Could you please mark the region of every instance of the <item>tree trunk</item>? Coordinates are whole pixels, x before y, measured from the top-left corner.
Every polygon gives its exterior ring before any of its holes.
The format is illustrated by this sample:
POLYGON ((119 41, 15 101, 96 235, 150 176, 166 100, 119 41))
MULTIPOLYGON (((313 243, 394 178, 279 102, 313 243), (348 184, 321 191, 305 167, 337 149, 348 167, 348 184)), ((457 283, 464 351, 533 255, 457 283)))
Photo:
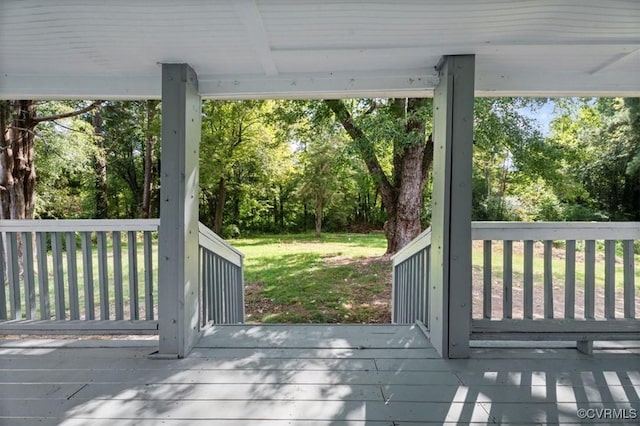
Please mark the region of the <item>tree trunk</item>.
POLYGON ((216 199, 216 205, 214 221, 214 232, 219 235, 223 235, 222 234, 224 207, 226 199, 226 181, 224 176, 220 178, 218 185, 218 191, 216 199))
POLYGON ((95 216, 99 219, 104 219, 108 218, 108 205, 106 151, 104 137, 104 130, 102 113, 101 108, 98 108, 93 115, 92 119, 94 130, 96 136, 97 150, 94 160, 95 180, 95 189, 96 193, 95 197, 95 216))
POLYGON ((323 209, 323 196, 320 194, 316 194, 316 206, 315 229, 315 236, 320 239, 321 236, 322 227, 323 209))
POLYGON ((388 219, 385 225, 385 230, 388 242, 387 253, 395 253, 421 233, 421 223, 420 218, 422 207, 423 193, 426 180, 422 178, 422 166, 424 151, 424 146, 417 146, 406 150, 398 165, 400 178, 395 191, 396 196, 392 204, 386 204, 385 208, 387 212, 388 219))
POLYGON ((307 231, 308 227, 308 208, 306 200, 303 204, 303 227, 302 231, 305 232, 307 231))
POLYGON ((284 230, 284 219, 285 215, 284 208, 284 202, 285 196, 282 187, 279 187, 279 195, 278 199, 279 211, 279 222, 280 230, 284 230))
POLYGON ((404 131, 407 140, 394 141, 393 182, 388 179, 376 155, 374 144, 356 124, 343 102, 331 100, 324 102, 333 112, 353 141, 380 193, 383 207, 387 214, 387 220, 384 227, 387 244, 387 255, 394 254, 422 232, 420 219, 422 208, 424 187, 433 159, 433 142, 430 135, 420 143, 410 142, 415 140, 417 134, 423 139, 425 132, 426 118, 417 113, 422 108, 426 106, 426 99, 410 98, 409 99, 392 99, 398 119, 405 120, 404 131))
POLYGON ((273 224, 274 228, 277 228, 279 222, 278 215, 278 205, 277 198, 274 194, 273 201, 273 224))
POLYGON ((154 150, 156 137, 153 128, 153 124, 156 116, 158 101, 152 100, 148 100, 146 103, 147 115, 145 145, 143 192, 141 210, 141 218, 151 218, 151 203, 153 187, 153 166, 154 150))
MULTIPOLYGON (((36 109, 35 101, 27 100, 12 101, 13 113, 9 126, 3 128, 2 149, 0 153, 0 200, 2 204, 2 219, 33 219, 34 207, 36 171, 34 162, 35 158, 34 132, 37 122, 35 121, 36 109)), ((5 121, 7 117, 3 117, 3 123, 5 121)))

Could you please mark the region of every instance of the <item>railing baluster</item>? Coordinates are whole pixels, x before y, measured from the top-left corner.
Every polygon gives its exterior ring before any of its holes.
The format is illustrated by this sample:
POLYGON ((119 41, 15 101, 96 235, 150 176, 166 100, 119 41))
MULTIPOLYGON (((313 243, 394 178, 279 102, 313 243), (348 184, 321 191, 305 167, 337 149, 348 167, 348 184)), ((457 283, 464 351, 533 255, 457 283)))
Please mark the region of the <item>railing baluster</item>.
POLYGON ((0 290, 0 320, 7 320, 7 303, 5 287, 5 267, 4 269, 5 251, 4 247, 5 245, 5 233, 0 233, 0 290))
POLYGON ((412 322, 413 317, 415 319, 414 302, 415 297, 411 297, 415 294, 416 275, 416 266, 417 254, 408 261, 409 263, 408 267, 409 271, 408 272, 412 279, 408 281, 407 307, 408 308, 407 317, 408 315, 407 322, 412 322))
POLYGON ((524 272, 523 305, 524 319, 533 319, 533 241, 527 239, 524 243, 524 272))
POLYGON ((225 284, 228 279, 228 263, 223 261, 222 266, 222 276, 221 287, 223 304, 222 305, 222 317, 223 323, 227 323, 228 319, 228 311, 229 301, 227 288, 225 284))
POLYGON ((605 318, 610 319, 615 318, 615 248, 616 240, 605 240, 605 245, 605 318))
POLYGON ((423 302, 424 310, 423 319, 425 327, 429 330, 429 291, 431 284, 431 277, 430 273, 431 263, 431 254, 430 256, 431 247, 427 246, 425 250, 425 259, 426 257, 425 266, 426 276, 425 280, 423 302))
POLYGON ((424 323, 424 296, 426 277, 425 265, 426 259, 426 252, 421 250, 419 258, 418 271, 419 270, 417 284, 418 282, 417 302, 418 310, 417 317, 420 321, 424 323))
POLYGON ((222 307, 221 298, 221 292, 220 283, 222 278, 221 265, 221 260, 215 255, 215 268, 214 289, 214 293, 215 313, 214 318, 215 324, 221 324, 222 320, 222 312, 221 305, 222 307))
POLYGON ((409 278, 408 267, 408 263, 404 262, 402 266, 402 272, 403 278, 401 284, 400 291, 402 303, 400 307, 400 315, 402 323, 408 323, 407 314, 407 309, 408 299, 407 301, 408 289, 407 289, 409 278))
POLYGON ((624 272, 624 318, 631 319, 635 318, 635 275, 634 242, 633 240, 623 240, 624 272))
POLYGON ((137 254, 137 250, 136 231, 128 231, 127 234, 128 261, 129 279, 129 288, 130 320, 139 320, 138 287, 138 277, 137 254))
POLYGON ((397 277, 395 285, 394 295, 395 295, 394 305, 394 309, 395 323, 401 324, 402 322, 400 315, 400 308, 402 301, 403 296, 401 290, 402 281, 403 277, 402 265, 400 264, 397 268, 396 273, 397 277))
POLYGON ((512 319, 513 295, 512 287, 513 267, 513 242, 509 240, 505 240, 503 243, 503 318, 512 319))
POLYGON ((234 302, 232 288, 231 284, 232 270, 231 264, 225 261, 227 269, 227 274, 226 278, 225 285, 227 296, 228 303, 226 307, 227 313, 227 323, 231 323, 232 321, 233 304, 234 302))
POLYGON ((238 266, 236 269, 236 290, 238 294, 238 311, 236 319, 236 323, 243 323, 245 314, 244 299, 244 291, 243 270, 243 266, 238 266))
POLYGON ((399 284, 399 266, 394 265, 392 271, 392 283, 391 306, 391 321, 394 325, 398 323, 397 312, 398 307, 397 306, 398 302, 397 291, 397 287, 399 284))
POLYGON ((237 288, 237 267, 234 265, 230 265, 231 270, 229 287, 232 295, 232 301, 231 310, 232 314, 230 318, 230 323, 237 323, 238 312, 239 308, 239 300, 237 291, 236 286, 237 288))
POLYGON ((201 266, 200 273, 201 287, 202 297, 201 301, 202 307, 202 326, 205 326, 209 320, 210 310, 209 297, 210 299, 209 290, 209 282, 208 278, 209 272, 209 267, 207 251, 201 246, 199 247, 201 266))
POLYGON ((32 232, 22 232, 21 234, 23 251, 23 272, 25 295, 25 311, 26 319, 32 320, 36 319, 37 310, 36 301, 35 281, 33 255, 32 232))
POLYGON ((553 284, 552 261, 552 255, 553 245, 551 240, 545 240, 544 243, 544 317, 548 319, 554 318, 554 305, 553 284))
POLYGON ((153 282, 153 264, 152 241, 152 236, 150 231, 144 231, 144 247, 145 293, 145 316, 147 320, 154 320, 154 305, 153 282))
POLYGON ((116 320, 120 320, 124 319, 124 309, 123 290, 122 267, 121 235, 119 231, 114 231, 112 234, 113 254, 114 276, 114 284, 115 310, 116 320))
POLYGON ((223 307, 223 318, 225 323, 228 323, 229 319, 229 309, 231 301, 229 295, 229 289, 227 285, 229 278, 229 263, 225 261, 223 263, 223 279, 222 283, 223 289, 223 293, 224 297, 223 298, 224 302, 223 307))
POLYGON ((209 316, 208 320, 212 322, 216 321, 215 314, 216 316, 215 299, 215 289, 214 285, 215 275, 215 257, 212 252, 208 252, 207 257, 209 266, 208 271, 208 275, 207 286, 208 290, 209 316))
POLYGON ((98 275, 100 299, 100 320, 110 320, 110 309, 109 304, 110 304, 108 280, 107 246, 106 241, 106 232, 97 232, 97 239, 98 263, 98 275))
POLYGON ((421 268, 423 252, 420 252, 416 255, 414 268, 415 272, 415 277, 413 293, 413 301, 414 311, 413 322, 420 319, 420 289, 422 285, 422 268, 421 268))
POLYGON ((483 243, 483 317, 489 320, 492 316, 492 240, 485 240, 483 243))
POLYGON ((11 318, 20 320, 22 317, 22 309, 20 283, 19 276, 18 249, 17 236, 15 232, 9 232, 7 235, 9 249, 6 254, 7 256, 7 271, 9 284, 10 306, 11 318))
POLYGON ((69 230, 66 234, 66 251, 67 263, 68 285, 69 298, 70 316, 70 320, 79 320, 79 296, 77 274, 76 242, 75 237, 75 232, 69 230))
POLYGON ((224 269, 224 262, 221 257, 217 256, 218 266, 217 265, 218 273, 218 278, 216 283, 218 291, 218 302, 217 306, 218 312, 218 319, 219 323, 223 324, 224 322, 224 269))
POLYGON ((244 287, 243 272, 243 266, 238 266, 237 269, 237 284, 236 284, 239 297, 239 310, 238 315, 236 319, 236 323, 241 323, 244 321, 245 313, 244 287))
POLYGON ((39 292, 40 314, 40 320, 49 320, 51 316, 50 311, 49 281, 48 274, 48 262, 47 249, 46 232, 36 232, 36 252, 38 268, 38 282, 39 292))
POLYGON ((66 318, 65 294, 62 247, 62 238, 60 232, 51 232, 52 255, 53 261, 54 285, 56 320, 65 320, 66 318))
POLYGON ((575 319, 575 289, 576 267, 576 240, 567 240, 565 250, 565 295, 564 318, 571 319, 575 319))
POLYGON ((587 319, 595 319, 595 240, 587 240, 585 243, 585 286, 584 317, 587 319))
POLYGON ((94 294, 93 271, 93 255, 91 239, 91 232, 81 232, 81 245, 83 268, 83 274, 85 310, 85 318, 88 320, 94 320, 95 318, 94 294))
POLYGON ((229 281, 227 284, 229 291, 230 296, 229 317, 229 323, 231 324, 235 323, 235 319, 237 312, 237 297, 235 289, 235 265, 229 263, 229 281))
POLYGON ((406 293, 405 298, 405 322, 410 323, 412 322, 411 304, 413 285, 415 281, 412 268, 415 256, 407 261, 406 272, 407 277, 405 289, 406 293))
POLYGON ((199 266, 198 270, 199 276, 199 300, 201 301, 200 306, 200 327, 204 327, 206 322, 206 312, 207 308, 206 303, 206 282, 205 278, 206 274, 206 265, 204 257, 205 255, 204 249, 199 245, 198 252, 198 256, 199 266))

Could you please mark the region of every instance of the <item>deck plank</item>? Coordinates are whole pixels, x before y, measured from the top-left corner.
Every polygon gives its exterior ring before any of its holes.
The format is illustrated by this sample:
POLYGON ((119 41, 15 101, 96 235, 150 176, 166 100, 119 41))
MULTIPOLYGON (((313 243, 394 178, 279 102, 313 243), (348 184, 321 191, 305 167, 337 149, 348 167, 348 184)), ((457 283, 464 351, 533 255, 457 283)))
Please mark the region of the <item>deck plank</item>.
POLYGON ((364 349, 369 348, 431 348, 430 344, 424 336, 416 332, 417 326, 373 325, 301 325, 294 327, 283 325, 266 326, 258 325, 254 326, 235 326, 215 327, 206 331, 196 347, 201 348, 276 348, 280 347, 291 348, 329 348, 333 349, 352 348, 364 349))
MULTIPOLYGON (((170 359, 162 359, 132 358, 125 361, 117 359, 104 359, 99 366, 99 370, 116 370, 120 369, 137 370, 256 370, 266 370, 347 371, 351 370, 360 371, 376 371, 376 362, 372 359, 355 359, 341 358, 337 359, 325 358, 279 358, 261 359, 256 357, 240 358, 235 359, 231 358, 226 359, 213 356, 205 358, 170 359)), ((22 356, 0 358, 0 370, 18 369, 45 370, 49 369, 78 371, 83 370, 96 370, 96 362, 92 359, 68 357, 58 357, 51 363, 40 365, 34 365, 34 361, 22 356)))
POLYGON ((419 329, 407 326, 251 326, 213 327, 186 359, 148 359, 158 341, 133 341, 13 340, 0 341, 0 425, 112 425, 184 425, 188 424, 225 425, 350 425, 562 423, 581 424, 576 415, 577 407, 640 408, 640 366, 637 341, 600 344, 590 357, 557 342, 548 349, 487 346, 473 349, 471 359, 441 360, 419 329))
MULTIPOLYGON (((201 419, 226 420, 256 420, 267 419, 285 421, 312 420, 365 421, 382 421, 435 422, 445 420, 451 409, 462 408, 463 403, 398 403, 347 401, 217 401, 183 400, 159 401, 151 404, 142 400, 92 400, 79 404, 75 400, 38 401, 16 401, 4 408, 4 417, 40 417, 68 415, 73 418, 92 419, 110 418, 114 420, 140 418, 164 420, 170 418, 177 418, 186 420, 201 419)), ((489 416, 486 411, 478 407, 465 418, 455 420, 469 421, 471 420, 489 422, 489 416)))

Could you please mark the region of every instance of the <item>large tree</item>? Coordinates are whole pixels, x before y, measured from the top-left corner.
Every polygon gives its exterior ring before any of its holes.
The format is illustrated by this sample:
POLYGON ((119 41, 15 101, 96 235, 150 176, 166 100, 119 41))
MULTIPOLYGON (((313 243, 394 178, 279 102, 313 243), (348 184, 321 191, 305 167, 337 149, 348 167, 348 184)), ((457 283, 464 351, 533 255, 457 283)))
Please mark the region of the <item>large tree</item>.
POLYGON ((98 101, 74 110, 50 114, 42 116, 38 115, 38 103, 33 100, 14 100, 12 101, 0 101, 0 219, 30 219, 34 218, 36 172, 35 151, 36 129, 39 123, 58 120, 83 114, 100 104, 98 101))
POLYGON ((421 214, 423 203, 423 193, 433 158, 433 142, 427 131, 431 108, 431 100, 424 98, 397 98, 391 99, 358 101, 350 105, 341 100, 328 100, 324 101, 352 140, 355 148, 364 162, 380 193, 387 217, 384 229, 387 240, 387 254, 393 254, 406 245, 421 232, 421 214), (392 169, 386 171, 379 157, 379 142, 386 142, 392 145, 392 169))

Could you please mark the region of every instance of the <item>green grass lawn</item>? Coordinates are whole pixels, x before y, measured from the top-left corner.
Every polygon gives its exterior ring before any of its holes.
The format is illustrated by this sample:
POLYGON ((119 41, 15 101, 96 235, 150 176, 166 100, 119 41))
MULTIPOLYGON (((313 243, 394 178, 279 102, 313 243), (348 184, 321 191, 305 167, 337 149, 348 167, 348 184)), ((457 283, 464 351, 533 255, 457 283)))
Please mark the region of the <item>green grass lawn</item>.
POLYGON ((280 235, 238 239, 229 242, 245 253, 245 273, 247 322, 339 323, 390 322, 391 266, 390 261, 381 258, 386 249, 386 241, 383 234, 325 234, 319 239, 312 234, 280 235))

